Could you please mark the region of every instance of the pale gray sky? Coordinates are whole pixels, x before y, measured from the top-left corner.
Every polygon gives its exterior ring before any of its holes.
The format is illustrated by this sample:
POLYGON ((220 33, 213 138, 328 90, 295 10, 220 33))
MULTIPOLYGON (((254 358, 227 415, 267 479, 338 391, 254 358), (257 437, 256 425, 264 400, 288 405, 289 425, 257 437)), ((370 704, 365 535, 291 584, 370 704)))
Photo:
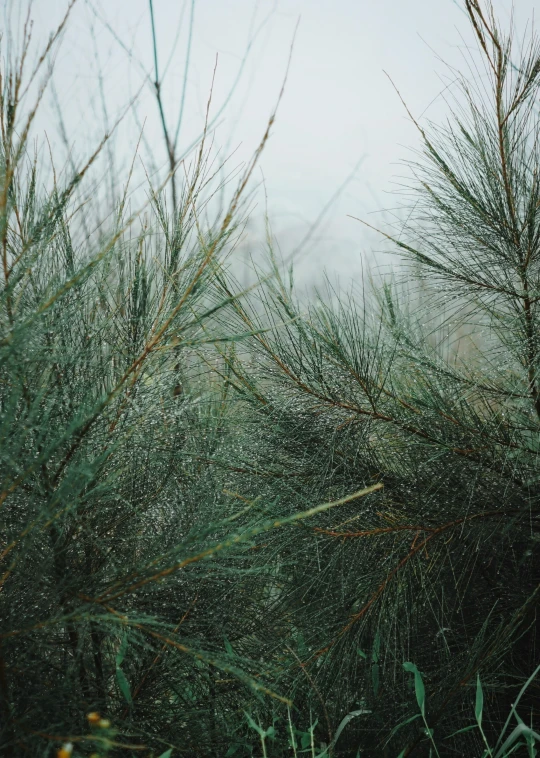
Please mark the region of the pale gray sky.
MULTIPOLYGON (((419 146, 418 136, 384 71, 390 75, 415 117, 441 121, 450 109, 441 94, 450 80, 449 71, 436 56, 461 69, 465 68, 464 47, 474 41, 462 8, 464 0, 217 0, 195 0, 192 51, 180 145, 186 147, 200 131, 217 52, 218 62, 212 110, 217 113, 236 77, 249 40, 253 41, 240 81, 221 119, 215 142, 232 153, 231 168, 248 159, 260 139, 281 85, 295 28, 299 21, 287 86, 271 138, 260 164, 265 178, 272 225, 284 253, 290 251, 360 160, 356 175, 326 214, 326 220, 297 265, 300 281, 319 280, 323 268, 343 281, 359 278, 363 261, 378 244, 348 213, 377 223, 382 218, 373 212, 397 206, 399 199, 390 194, 404 170, 398 161, 411 156, 409 148, 419 146)), ((135 59, 152 75, 151 32, 148 0, 79 0, 57 59, 55 82, 71 139, 77 138, 76 152, 84 153, 103 130, 98 74, 103 75, 103 91, 111 120, 142 82, 142 72, 135 59)), ((154 0, 161 69, 174 47, 175 36, 183 13, 177 45, 165 83, 165 107, 171 120, 179 110, 192 0, 154 0)), ((161 164, 165 158, 155 103, 148 86, 141 93, 138 110, 145 122, 145 136, 161 164)), ((66 7, 66 0, 35 0, 36 37, 45 38, 66 7)), ((132 120, 123 125, 116 148, 126 158, 134 149, 138 130, 132 120)), ((515 23, 520 31, 532 16, 534 0, 518 0, 515 23)), ((59 143, 50 109, 38 124, 59 143)), ((511 0, 495 0, 495 7, 503 24, 509 18, 511 0)), ((21 0, 4 1, 4 8, 11 6, 13 19, 26 3, 21 0)), ((259 192, 254 222, 260 217, 264 196, 259 192)), ((258 231, 256 222, 252 231, 255 248, 258 231)))

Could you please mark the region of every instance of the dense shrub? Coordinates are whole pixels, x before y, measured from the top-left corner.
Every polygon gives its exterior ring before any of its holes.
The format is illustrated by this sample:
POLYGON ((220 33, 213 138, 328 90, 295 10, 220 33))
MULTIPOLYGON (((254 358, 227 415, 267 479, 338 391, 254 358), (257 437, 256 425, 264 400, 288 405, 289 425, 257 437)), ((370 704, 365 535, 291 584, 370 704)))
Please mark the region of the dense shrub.
POLYGON ((538 99, 540 52, 535 36, 518 55, 490 12, 472 0, 466 3, 484 70, 475 82, 462 77, 452 122, 444 129, 418 126, 425 150, 412 166, 412 211, 399 234, 383 232, 404 258, 407 285, 388 281, 356 298, 330 290, 303 308, 270 250, 271 271, 260 271, 260 286, 245 293, 237 286, 227 257, 243 227, 242 198, 269 131, 217 221, 209 223, 205 210, 216 176, 205 132, 167 208, 163 185, 151 188, 146 206, 128 214, 129 176, 108 232, 80 234, 78 192, 107 139, 73 176, 46 182, 28 141, 39 98, 28 108, 24 99, 63 30, 52 37, 29 81, 25 79, 25 56, 8 64, 2 75, 0 197, 2 284, 0 303, 0 743, 2 755, 286 755, 510 755, 535 755, 538 691, 539 500, 540 380, 540 212, 538 99))

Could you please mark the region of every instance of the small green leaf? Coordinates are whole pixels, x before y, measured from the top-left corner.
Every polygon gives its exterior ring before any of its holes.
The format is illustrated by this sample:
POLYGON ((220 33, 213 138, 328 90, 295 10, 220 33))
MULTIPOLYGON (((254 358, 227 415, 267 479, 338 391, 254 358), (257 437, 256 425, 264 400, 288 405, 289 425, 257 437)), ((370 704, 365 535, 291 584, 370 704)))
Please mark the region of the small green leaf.
POLYGON ((357 651, 358 655, 364 659, 367 659, 367 654, 359 648, 357 648, 357 651))
POLYGON ((308 654, 308 649, 305 642, 303 635, 300 631, 297 631, 295 635, 295 640, 297 644, 297 650, 301 658, 308 654))
POLYGON ((131 706, 132 700, 130 686, 128 681, 122 669, 118 667, 116 670, 116 676, 119 687, 127 703, 131 706))
POLYGON ((373 663, 371 668, 372 680, 373 692, 376 697, 378 692, 379 686, 379 667, 377 663, 373 663))
POLYGON ((248 713, 244 711, 246 717, 249 725, 258 733, 260 737, 265 737, 266 735, 265 731, 264 731, 260 725, 256 723, 248 713))
POLYGON ((170 757, 172 754, 172 749, 173 748, 169 749, 160 755, 158 758, 170 758, 170 757))
POLYGON ((404 726, 414 721, 419 718, 421 718, 421 714, 417 713, 398 724, 397 726, 393 728, 392 732, 390 733, 390 737, 394 736, 396 732, 404 726))
POLYGON ((303 732, 301 738, 301 746, 303 749, 308 747, 310 745, 311 741, 311 736, 309 732, 303 732))
POLYGON ((127 651, 128 643, 128 638, 125 632, 124 633, 120 647, 116 656, 116 668, 120 667, 125 657, 127 651))
POLYGON ((403 663, 403 668, 407 671, 414 674, 414 680, 416 697, 418 705, 423 716, 425 716, 425 689, 421 674, 415 664, 408 662, 403 663))
POLYGON ((380 633, 377 631, 376 635, 375 635, 372 653, 372 660, 374 663, 378 663, 379 659, 380 647, 380 633))
POLYGON ((233 656, 235 655, 234 649, 233 649, 231 644, 227 638, 228 637, 224 637, 224 643, 226 652, 230 655, 233 656))
POLYGON ((342 720, 339 725, 335 733, 332 741, 328 749, 329 750, 333 748, 336 744, 341 734, 350 721, 355 718, 362 715, 370 714, 372 711, 364 709, 360 709, 358 710, 349 712, 342 720))
POLYGON ((456 731, 445 737, 445 739, 449 739, 455 736, 456 735, 470 731, 478 728, 477 724, 474 724, 467 727, 465 727, 456 731))
POLYGON ((479 674, 477 674, 476 700, 475 707, 475 716, 479 726, 481 726, 482 721, 483 709, 483 700, 484 702, 482 686, 480 679, 479 674))

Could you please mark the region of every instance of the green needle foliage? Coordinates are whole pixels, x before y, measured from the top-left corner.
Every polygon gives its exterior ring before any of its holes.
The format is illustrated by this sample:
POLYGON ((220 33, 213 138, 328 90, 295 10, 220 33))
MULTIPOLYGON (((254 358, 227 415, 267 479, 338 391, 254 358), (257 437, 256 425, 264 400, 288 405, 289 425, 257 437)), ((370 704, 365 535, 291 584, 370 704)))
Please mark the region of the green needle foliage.
POLYGON ((26 78, 25 63, 31 46, 30 25, 26 24, 21 54, 2 71, 0 98, 0 234, 2 282, 0 299, 0 753, 5 756, 53 755, 64 741, 86 755, 92 746, 158 753, 173 747, 189 755, 208 754, 224 741, 223 723, 257 696, 279 697, 269 686, 261 662, 234 650, 225 636, 247 636, 258 615, 247 593, 230 600, 235 585, 250 569, 248 557, 254 537, 281 524, 223 492, 223 472, 213 461, 226 446, 232 411, 227 402, 228 385, 204 378, 196 352, 212 341, 233 342, 239 335, 218 336, 210 323, 228 302, 215 280, 243 221, 242 196, 269 131, 242 176, 228 206, 214 223, 207 222, 209 204, 219 185, 204 134, 190 164, 185 161, 178 206, 168 213, 162 187, 150 188, 147 204, 128 215, 129 179, 108 231, 78 241, 80 206, 73 197, 108 138, 74 177, 53 171, 49 187, 37 154, 30 154, 29 131, 49 76, 47 67, 70 11, 38 60, 37 69, 26 78), (226 552, 234 554, 226 568, 218 558, 226 552), (29 93, 38 87, 38 98, 28 106, 29 93))
POLYGON ((224 211, 210 220, 213 194, 221 189, 205 126, 201 141, 176 178, 173 208, 166 207, 166 184, 148 188, 147 204, 131 212, 129 176, 117 207, 92 230, 84 213, 85 183, 110 136, 75 174, 46 170, 38 152, 31 153, 30 130, 51 70, 46 68, 67 23, 68 14, 26 76, 30 34, 26 25, 19 58, 3 64, 0 92, 0 754, 7 756, 258 756, 535 756, 538 739, 540 552, 540 167, 539 136, 540 45, 534 35, 517 52, 487 5, 465 0, 478 48, 471 79, 463 77, 448 126, 419 128, 424 150, 412 165, 411 212, 398 234, 384 233, 407 263, 405 283, 387 282, 356 298, 330 289, 303 308, 273 257, 256 290, 240 292, 227 261, 245 221, 244 195, 276 114, 224 211))
MULTIPOLYGON (((357 300, 332 291, 302 309, 284 279, 276 281, 256 303, 236 302, 229 326, 257 331, 247 360, 230 361, 237 391, 251 417, 251 455, 261 476, 245 485, 282 495, 282 505, 294 512, 302 498, 336 497, 354 487, 382 480, 385 490, 286 536, 280 533, 267 537, 269 555, 260 561, 279 560, 283 585, 278 606, 301 666, 290 656, 284 674, 307 721, 310 706, 323 717, 322 702, 331 725, 360 705, 371 711, 348 726, 350 754, 359 748, 369 755, 434 754, 436 742, 470 722, 471 694, 480 671, 485 691, 484 738, 494 745, 516 695, 538 663, 540 570, 539 448, 540 432, 540 184, 539 123, 540 47, 535 36, 517 53, 490 10, 471 0, 466 6, 480 48, 473 82, 463 76, 452 119, 446 128, 419 128, 424 150, 413 166, 411 216, 399 236, 385 233, 409 265, 409 293, 389 283, 357 300), (428 696, 422 703, 422 721, 416 718, 404 661, 422 674, 428 696)), ((438 754, 481 755, 486 745, 477 729, 446 740, 438 754)), ((536 678, 520 701, 529 721, 540 695, 536 678)))

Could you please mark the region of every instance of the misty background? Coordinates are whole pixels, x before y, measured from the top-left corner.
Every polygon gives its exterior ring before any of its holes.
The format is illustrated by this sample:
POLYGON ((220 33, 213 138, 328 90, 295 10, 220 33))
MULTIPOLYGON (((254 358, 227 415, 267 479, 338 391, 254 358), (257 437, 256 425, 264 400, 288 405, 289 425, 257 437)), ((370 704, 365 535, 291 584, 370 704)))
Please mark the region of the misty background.
MULTIPOLYGON (((325 273, 342 285, 360 281, 364 271, 393 263, 380 237, 349 216, 359 217, 382 228, 401 218, 399 190, 408 171, 400 161, 413 158, 420 138, 395 88, 420 124, 443 122, 450 111, 455 70, 469 71, 468 49, 477 47, 463 11, 464 0, 211 0, 153 0, 154 26, 165 119, 173 133, 178 128, 178 155, 188 154, 200 137, 215 69, 210 115, 212 147, 221 161, 228 157, 222 174, 231 182, 259 144, 282 86, 290 53, 291 59, 283 98, 253 186, 249 221, 235 254, 240 265, 264 249, 264 216, 267 211, 276 244, 285 258, 293 254, 297 283, 309 289, 320 284, 325 273)), ((112 203, 115 177, 126 176, 139 140, 135 185, 144 188, 147 174, 156 182, 167 174, 167 155, 154 87, 155 63, 149 0, 79 0, 74 5, 55 64, 52 89, 34 127, 39 142, 45 133, 56 162, 61 154, 63 171, 89 155, 121 114, 125 114, 94 177, 102 208, 112 203)), ((67 0, 35 0, 32 6, 33 36, 37 51, 66 11, 67 0)), ((16 43, 29 6, 19 0, 3 1, 4 48, 16 43)), ((518 39, 533 17, 534 1, 520 0, 513 12, 518 39)), ((495 0, 494 7, 502 24, 510 23, 510 0, 495 0)))

